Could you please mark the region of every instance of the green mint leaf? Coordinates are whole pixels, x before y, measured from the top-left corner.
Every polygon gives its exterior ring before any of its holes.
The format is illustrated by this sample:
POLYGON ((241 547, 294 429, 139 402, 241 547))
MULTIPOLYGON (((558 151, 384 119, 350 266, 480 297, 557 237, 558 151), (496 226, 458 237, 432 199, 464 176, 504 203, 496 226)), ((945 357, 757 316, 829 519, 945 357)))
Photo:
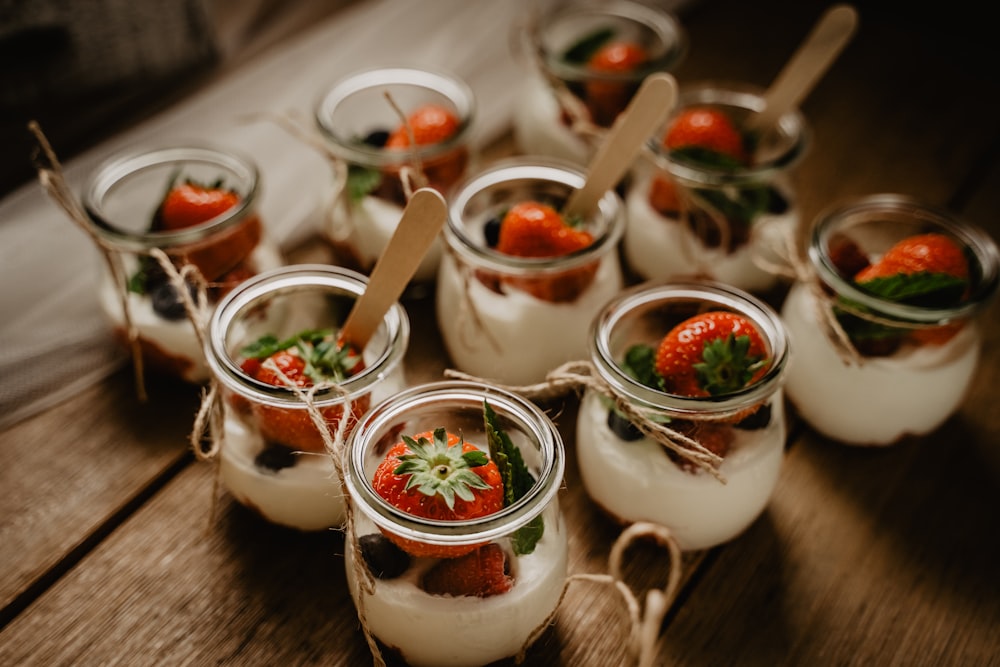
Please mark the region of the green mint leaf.
POLYGON ((652 346, 644 344, 636 344, 627 349, 621 368, 626 374, 647 387, 658 390, 662 388, 662 380, 655 369, 656 350, 652 346))
POLYGON ((859 288, 868 293, 891 301, 925 307, 948 307, 960 302, 967 287, 967 280, 948 274, 923 271, 910 274, 897 274, 893 276, 880 277, 858 284, 859 288))
POLYGON ((598 50, 614 36, 615 32, 612 28, 606 27, 597 30, 585 36, 576 42, 562 54, 562 60, 568 64, 579 65, 586 64, 598 50))
POLYGON ((691 163, 698 166, 716 169, 736 170, 746 166, 743 162, 728 154, 720 152, 701 146, 691 145, 670 150, 671 157, 679 161, 691 163))
POLYGON ((489 459, 485 453, 480 450, 473 450, 475 451, 463 452, 462 457, 466 462, 469 467, 477 467, 485 465, 489 462, 489 459))
POLYGON ((357 202, 361 200, 366 196, 377 188, 381 182, 382 176, 381 172, 377 169, 361 167, 354 165, 348 167, 347 183, 347 187, 349 195, 352 201, 357 202))
POLYGON ((275 353, 287 347, 282 347, 280 342, 274 335, 265 335, 241 349, 240 353, 244 358, 261 359, 265 359, 275 353))
MULTIPOLYGON (((491 459, 495 462, 504 485, 504 507, 508 506, 525 495, 535 485, 535 480, 528 469, 519 450, 499 424, 496 414, 488 402, 484 400, 484 420, 491 459)), ((516 555, 531 553, 544 531, 544 524, 540 514, 528 524, 517 530, 512 539, 512 547, 516 555)))

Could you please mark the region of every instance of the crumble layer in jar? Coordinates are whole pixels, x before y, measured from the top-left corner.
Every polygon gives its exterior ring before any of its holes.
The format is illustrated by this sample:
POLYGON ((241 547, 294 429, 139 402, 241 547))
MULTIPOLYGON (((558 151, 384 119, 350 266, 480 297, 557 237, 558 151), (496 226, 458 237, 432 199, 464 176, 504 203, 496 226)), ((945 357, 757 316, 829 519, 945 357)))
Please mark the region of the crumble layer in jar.
POLYGON ((676 17, 665 9, 627 0, 562 2, 527 17, 514 51, 528 70, 512 118, 515 140, 523 152, 586 164, 601 136, 626 106, 646 76, 656 72, 670 72, 680 63, 687 51, 686 37, 676 17))
MULTIPOLYGON (((467 173, 470 162, 469 136, 474 116, 474 99, 472 91, 464 82, 449 74, 421 69, 398 67, 360 71, 337 82, 323 94, 316 107, 316 121, 331 150, 346 166, 346 185, 334 202, 325 232, 344 264, 364 273, 369 273, 395 230, 406 204, 407 192, 422 186, 421 173, 426 179, 426 184, 444 194, 467 173)), ((433 282, 441 254, 441 244, 436 242, 418 268, 413 279, 415 283, 433 282)))
POLYGON ((331 432, 335 435, 346 412, 345 439, 369 406, 405 388, 402 360, 408 343, 409 325, 404 309, 396 303, 362 352, 339 343, 339 331, 356 298, 366 289, 366 277, 345 268, 319 265, 297 265, 262 274, 242 285, 219 304, 211 320, 206 355, 223 392, 224 436, 218 455, 222 483, 236 500, 273 523, 307 531, 341 526, 345 508, 341 484, 325 440, 307 409, 309 399, 331 432))
POLYGON ((862 197, 832 207, 816 218, 808 250, 808 266, 816 285, 801 282, 793 286, 781 310, 794 348, 788 371, 787 394, 801 416, 819 432, 839 442, 856 445, 891 445, 910 435, 924 435, 938 428, 958 409, 976 371, 982 341, 976 316, 997 291, 998 265, 996 244, 984 233, 950 214, 901 195, 881 194, 862 197))
POLYGON ((762 134, 745 126, 764 106, 762 91, 746 85, 709 82, 683 88, 679 103, 661 132, 650 143, 653 159, 636 164, 625 196, 628 224, 623 241, 625 261, 630 270, 644 280, 705 279, 721 282, 755 293, 767 292, 779 280, 768 264, 780 259, 799 219, 797 198, 791 172, 807 148, 807 127, 798 110, 786 112, 769 132, 762 134))
POLYGON ((624 224, 619 198, 611 191, 602 198, 595 213, 583 219, 558 221, 558 210, 573 190, 583 186, 584 173, 567 163, 530 157, 502 160, 464 182, 452 195, 445 233, 446 250, 438 275, 436 304, 438 325, 451 360, 460 371, 508 384, 534 383, 543 379, 546 373, 565 362, 586 358, 588 326, 606 302, 623 288, 623 280, 616 249, 624 224), (511 220, 526 209, 528 214, 545 218, 545 224, 551 227, 542 243, 524 240, 511 220), (572 239, 573 250, 548 244, 549 236, 572 239))
POLYGON ((599 379, 606 383, 608 393, 587 389, 577 418, 577 454, 583 483, 594 502, 617 522, 651 521, 667 527, 683 550, 705 549, 737 537, 765 510, 778 478, 783 458, 786 430, 781 388, 787 351, 785 333, 776 312, 746 293, 717 283, 647 283, 632 288, 608 304, 592 328, 591 357, 599 379), (622 400, 642 415, 645 425, 659 425, 696 442, 720 459, 711 470, 668 448, 617 408, 614 400, 622 400), (738 379, 730 392, 728 383, 713 385, 702 378, 721 357, 720 376, 738 379))
MULTIPOLYGON (((111 158, 98 168, 84 190, 84 204, 93 233, 112 248, 119 273, 107 270, 99 288, 99 301, 121 341, 127 345, 128 335, 122 297, 126 297, 129 316, 137 332, 145 366, 195 383, 207 380, 210 375, 200 345, 180 295, 160 262, 150 254, 155 250, 163 251, 177 270, 193 265, 207 285, 208 307, 248 277, 280 266, 283 261, 276 246, 269 240, 257 211, 260 172, 252 161, 229 150, 200 146, 184 146, 125 153, 111 158)), ((196 293, 195 281, 189 281, 189 292, 196 293)))
POLYGON ((350 438, 345 474, 354 520, 347 538, 345 563, 349 588, 368 630, 385 647, 413 666, 453 667, 482 665, 514 657, 527 648, 552 618, 559 603, 567 573, 568 538, 557 500, 564 467, 562 444, 554 425, 536 406, 512 394, 477 382, 440 382, 412 388, 374 407, 350 438), (449 486, 461 476, 467 485, 448 506, 443 494, 427 487, 449 486), (412 475, 414 483, 404 490, 412 475))

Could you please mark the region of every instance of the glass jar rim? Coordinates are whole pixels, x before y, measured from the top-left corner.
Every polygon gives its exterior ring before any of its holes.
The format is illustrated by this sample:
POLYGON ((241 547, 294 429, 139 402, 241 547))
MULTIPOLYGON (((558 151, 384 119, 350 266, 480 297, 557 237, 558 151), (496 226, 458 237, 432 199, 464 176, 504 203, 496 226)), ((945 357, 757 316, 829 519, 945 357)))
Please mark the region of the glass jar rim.
POLYGON ((821 281, 833 289, 835 293, 883 315, 905 322, 932 324, 969 317, 982 308, 996 292, 1000 281, 1000 257, 996 243, 983 231, 944 209, 923 203, 910 196, 892 193, 881 193, 852 198, 832 205, 819 213, 813 226, 808 252, 810 263, 821 281), (935 226, 956 239, 975 256, 977 274, 967 299, 953 307, 937 308, 905 304, 884 299, 860 289, 852 282, 842 277, 827 252, 831 237, 840 230, 843 224, 885 219, 889 216, 915 221, 920 220, 935 226))
POLYGON ((492 540, 504 536, 525 525, 545 510, 561 488, 565 464, 563 444, 559 433, 540 409, 525 398, 502 388, 479 382, 462 380, 446 380, 410 387, 372 407, 355 427, 349 438, 344 473, 345 482, 359 509, 378 526, 405 538, 439 544, 467 544, 492 540), (381 433, 413 407, 447 400, 471 408, 488 401, 495 412, 513 418, 538 445, 542 456, 542 467, 538 472, 536 482, 526 494, 510 505, 493 514, 459 522, 424 518, 407 513, 392 505, 373 490, 365 470, 365 457, 368 434, 381 433))
POLYGON ((170 248, 196 243, 223 230, 238 224, 250 215, 255 207, 259 190, 260 174, 259 168, 251 158, 231 149, 202 144, 164 147, 141 150, 124 150, 108 158, 96 168, 83 190, 83 205, 90 228, 102 238, 123 250, 134 252, 147 252, 155 248, 170 248), (198 225, 177 230, 137 232, 127 231, 116 225, 103 211, 103 202, 114 186, 132 174, 174 163, 179 164, 196 162, 218 166, 236 175, 246 186, 237 204, 219 215, 198 225))
POLYGON ((648 281, 626 290, 609 302, 591 325, 590 346, 592 360, 601 378, 615 391, 642 408, 668 411, 681 415, 710 415, 723 417, 762 402, 775 393, 784 381, 784 372, 789 354, 789 341, 785 327, 776 311, 760 299, 740 289, 718 282, 648 281), (610 343, 614 328, 637 309, 672 300, 708 302, 750 318, 769 346, 773 360, 762 377, 743 389, 719 396, 689 397, 671 394, 649 387, 629 375, 621 368, 610 343))
POLYGON ((322 135, 329 141, 331 149, 341 158, 349 162, 375 167, 400 166, 412 161, 414 153, 421 159, 427 159, 449 152, 465 142, 473 120, 476 109, 475 97, 471 88, 459 77, 440 69, 401 67, 377 67, 357 71, 336 81, 320 95, 314 106, 314 119, 322 135), (405 150, 390 150, 357 142, 345 142, 333 122, 333 117, 338 106, 354 94, 377 87, 390 85, 407 86, 425 89, 436 92, 449 100, 457 110, 459 124, 455 133, 444 141, 405 150))
MULTIPOLYGON (((282 267, 258 274, 241 283, 219 301, 210 318, 205 343, 205 356, 216 377, 226 386, 257 402, 276 407, 298 409, 305 407, 295 390, 288 387, 271 385, 254 379, 242 371, 227 350, 227 335, 241 314, 253 308, 264 297, 279 291, 303 291, 311 289, 325 289, 359 297, 367 287, 368 276, 340 266, 317 264, 300 264, 282 267)), ((409 338, 409 320, 403 307, 397 301, 386 314, 382 323, 387 329, 387 343, 375 361, 358 373, 337 384, 334 388, 316 390, 313 396, 316 407, 342 404, 363 395, 402 362, 409 338)))
POLYGON ((741 108, 756 114, 762 112, 765 106, 764 89, 749 83, 717 80, 706 80, 684 85, 679 92, 678 102, 665 124, 655 132, 647 144, 657 165, 681 181, 709 187, 744 186, 771 181, 780 174, 792 168, 804 157, 811 140, 811 131, 805 118, 798 108, 789 109, 776 120, 772 131, 789 138, 789 144, 784 150, 767 155, 767 159, 759 159, 749 166, 737 168, 709 167, 674 158, 663 145, 663 138, 668 127, 677 114, 692 106, 709 105, 720 105, 741 108))
POLYGON ((610 190, 598 201, 598 214, 608 223, 603 233, 595 237, 590 246, 565 255, 549 258, 528 258, 502 254, 477 243, 466 234, 462 222, 464 208, 475 195, 490 187, 515 179, 552 183, 567 186, 571 191, 584 186, 586 176, 581 167, 571 162, 554 158, 534 156, 519 156, 495 161, 488 167, 468 177, 454 187, 449 198, 448 215, 444 231, 447 245, 476 267, 517 275, 534 276, 561 272, 593 262, 595 257, 614 250, 624 231, 624 206, 614 190, 610 190))
POLYGON ((613 82, 638 82, 654 72, 669 72, 676 68, 686 56, 688 51, 688 40, 686 32, 675 15, 666 9, 628 0, 592 0, 554 7, 546 13, 539 15, 526 27, 528 46, 549 73, 561 80, 575 82, 590 80, 597 80, 613 82), (568 17, 585 15, 591 14, 625 19, 656 33, 664 47, 662 52, 643 65, 627 72, 598 72, 584 65, 564 62, 560 54, 552 53, 546 49, 542 35, 546 27, 568 17))

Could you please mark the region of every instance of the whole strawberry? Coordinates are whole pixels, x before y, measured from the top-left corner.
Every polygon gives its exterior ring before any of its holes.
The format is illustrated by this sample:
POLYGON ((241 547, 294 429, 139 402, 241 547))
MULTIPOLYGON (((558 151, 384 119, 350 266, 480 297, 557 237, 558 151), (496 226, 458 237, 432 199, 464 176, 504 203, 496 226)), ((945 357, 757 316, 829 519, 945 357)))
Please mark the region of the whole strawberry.
POLYGON ((751 321, 741 315, 726 311, 710 311, 690 318, 675 326, 660 342, 655 359, 655 371, 660 376, 663 390, 676 395, 691 397, 717 396, 738 391, 760 378, 769 366, 767 348, 762 337, 751 321))
MULTIPOLYGON (((490 515, 504 508, 504 486, 498 466, 482 450, 441 428, 411 437, 405 436, 389 450, 375 471, 372 482, 375 492, 395 507, 413 516, 435 520, 460 521, 490 515)), ((476 550, 480 545, 436 545, 417 541, 386 532, 386 536, 409 555, 420 557, 455 558, 476 550)))
MULTIPOLYGON (((456 114, 446 107, 434 104, 427 104, 417 108, 408 115, 406 123, 399 126, 389 133, 384 145, 387 150, 403 151, 410 147, 410 131, 417 146, 431 146, 445 142, 455 137, 461 128, 461 123, 456 114)), ((464 173, 468 163, 468 150, 460 144, 453 149, 423 159, 421 166, 430 186, 440 191, 444 192, 459 180, 464 173)), ((393 167, 387 170, 392 177, 381 182, 382 188, 391 190, 392 198, 399 200, 403 193, 399 181, 397 168, 393 167)))
MULTIPOLYGON (((557 210, 548 205, 534 201, 523 201, 511 207, 501 220, 496 251, 511 256, 529 258, 555 258, 565 256, 585 249, 593 245, 593 237, 588 231, 578 229, 567 223, 557 210)), ((536 277, 513 277, 505 279, 506 283, 531 294, 539 299, 554 302, 574 301, 592 281, 597 269, 597 262, 562 272, 536 277)))
MULTIPOLYGON (((609 127, 628 104, 637 89, 637 83, 622 81, 609 81, 596 78, 587 81, 584 87, 586 104, 594 122, 601 127, 609 127)), ((613 41, 606 44, 596 51, 587 63, 588 69, 601 74, 626 74, 637 71, 649 61, 645 49, 636 43, 624 41, 613 41)))
MULTIPOLYGON (((241 370, 254 380, 270 385, 284 387, 292 385, 304 389, 323 383, 338 383, 362 371, 365 363, 353 348, 341 346, 334 329, 304 331, 285 340, 279 340, 272 336, 265 336, 242 350, 241 370)), ((325 443, 322 435, 305 408, 284 408, 252 402, 248 405, 236 405, 237 409, 249 410, 255 418, 261 435, 266 441, 282 444, 295 449, 314 452, 325 452, 325 443)), ((322 407, 319 411, 331 432, 336 431, 343 413, 343 406, 322 407)), ((352 401, 349 421, 346 427, 350 429, 370 405, 370 395, 365 395, 352 401)))
POLYGON ((747 154, 743 136, 728 115, 719 109, 710 107, 696 107, 683 110, 671 121, 663 139, 663 145, 671 151, 681 151, 691 159, 709 163, 733 163, 740 165, 747 163, 747 154))

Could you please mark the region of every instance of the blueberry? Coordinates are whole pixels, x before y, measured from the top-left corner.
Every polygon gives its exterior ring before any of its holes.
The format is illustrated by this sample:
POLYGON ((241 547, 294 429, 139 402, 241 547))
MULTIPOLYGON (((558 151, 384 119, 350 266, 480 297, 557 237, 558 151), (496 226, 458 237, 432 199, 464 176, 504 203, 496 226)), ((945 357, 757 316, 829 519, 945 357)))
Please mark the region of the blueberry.
POLYGON ((621 439, 625 441, 633 441, 638 440, 644 437, 641 431, 628 420, 614 410, 608 410, 607 424, 610 430, 621 439))
POLYGON ((498 245, 501 225, 501 219, 498 217, 493 217, 485 223, 483 230, 487 247, 494 248, 498 245))
MULTIPOLYGON (((174 321, 183 319, 186 315, 185 305, 171 282, 165 282, 152 286, 149 292, 153 309, 163 319, 174 321)), ((192 298, 196 298, 196 287, 188 285, 192 298)))
POLYGON ((768 211, 773 214, 778 215, 783 214, 788 210, 789 206, 788 201, 774 188, 772 187, 768 189, 768 211))
POLYGON ((258 467, 276 472, 282 469, 295 466, 299 455, 292 449, 284 445, 273 443, 269 443, 256 457, 254 463, 258 467))
POLYGON ((363 142, 368 145, 380 148, 384 147, 387 142, 390 135, 389 131, 381 129, 377 129, 368 133, 364 138, 363 142))
POLYGON ((410 556, 381 534, 375 533, 362 536, 359 539, 360 552, 366 563, 370 572, 378 579, 392 579, 398 577, 406 571, 410 564, 410 556))

